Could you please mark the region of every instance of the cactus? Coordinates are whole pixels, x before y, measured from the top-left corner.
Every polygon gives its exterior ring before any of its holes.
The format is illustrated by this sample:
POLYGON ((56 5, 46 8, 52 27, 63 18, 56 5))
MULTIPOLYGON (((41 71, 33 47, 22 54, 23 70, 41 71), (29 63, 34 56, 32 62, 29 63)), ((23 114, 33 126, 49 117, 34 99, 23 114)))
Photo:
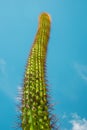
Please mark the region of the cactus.
POLYGON ((39 17, 39 23, 38 28, 34 42, 31 49, 30 54, 28 59, 26 68, 24 77, 24 81, 22 91, 21 109, 21 113, 20 117, 21 121, 21 126, 22 130, 50 130, 54 128, 54 124, 52 123, 52 119, 50 111, 50 106, 51 106, 48 100, 48 88, 46 77, 46 58, 47 48, 50 32, 51 19, 49 15, 46 13, 42 13, 39 17))

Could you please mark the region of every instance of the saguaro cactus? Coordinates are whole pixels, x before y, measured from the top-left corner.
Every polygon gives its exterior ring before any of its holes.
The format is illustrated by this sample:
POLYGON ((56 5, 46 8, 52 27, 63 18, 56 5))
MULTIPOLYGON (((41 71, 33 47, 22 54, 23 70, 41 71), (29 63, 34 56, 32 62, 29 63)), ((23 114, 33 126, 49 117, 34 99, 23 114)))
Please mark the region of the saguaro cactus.
POLYGON ((48 101, 48 97, 47 86, 48 88, 46 81, 46 70, 45 68, 47 47, 50 33, 50 28, 51 20, 50 16, 46 13, 42 13, 39 17, 39 23, 38 28, 34 42, 32 46, 28 60, 24 77, 24 82, 22 90, 22 94, 21 109, 21 117, 20 115, 21 121, 21 126, 22 130, 49 130, 53 129, 54 126, 51 121, 52 118, 51 117, 49 109, 50 109, 50 105, 48 101))

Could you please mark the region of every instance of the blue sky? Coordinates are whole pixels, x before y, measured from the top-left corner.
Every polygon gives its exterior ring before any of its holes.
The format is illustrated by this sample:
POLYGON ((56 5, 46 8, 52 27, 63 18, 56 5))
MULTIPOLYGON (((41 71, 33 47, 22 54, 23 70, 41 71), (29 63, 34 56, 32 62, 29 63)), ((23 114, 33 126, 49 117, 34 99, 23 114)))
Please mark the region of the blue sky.
POLYGON ((36 1, 37 0, 0 0, 0 130, 13 130, 12 126, 14 125, 16 118, 16 99, 18 88, 22 86, 25 67, 29 52, 35 36, 37 29, 38 21, 38 17, 41 12, 48 12, 51 16, 52 20, 51 29, 51 34, 48 48, 47 61, 47 74, 51 91, 51 95, 54 101, 52 101, 55 105, 54 113, 56 114, 59 120, 60 126, 60 130, 86 130, 87 128, 87 70, 87 0, 43 0, 45 1, 40 0, 36 1))

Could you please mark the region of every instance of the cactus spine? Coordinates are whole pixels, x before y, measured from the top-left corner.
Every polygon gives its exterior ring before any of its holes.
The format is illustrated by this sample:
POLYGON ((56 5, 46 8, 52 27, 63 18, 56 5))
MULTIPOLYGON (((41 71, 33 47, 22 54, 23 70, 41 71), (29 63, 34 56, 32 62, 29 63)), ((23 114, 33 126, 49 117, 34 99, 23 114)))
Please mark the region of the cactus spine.
POLYGON ((51 21, 50 16, 46 13, 42 13, 39 17, 39 23, 38 28, 34 42, 31 49, 27 64, 24 78, 24 82, 22 92, 22 100, 21 105, 22 103, 21 110, 21 117, 20 115, 21 121, 21 128, 24 130, 50 130, 52 129, 51 120, 49 109, 49 105, 47 95, 48 97, 47 90, 47 86, 45 77, 46 77, 45 73, 46 71, 46 67, 45 69, 47 47, 50 33, 50 27, 51 21))

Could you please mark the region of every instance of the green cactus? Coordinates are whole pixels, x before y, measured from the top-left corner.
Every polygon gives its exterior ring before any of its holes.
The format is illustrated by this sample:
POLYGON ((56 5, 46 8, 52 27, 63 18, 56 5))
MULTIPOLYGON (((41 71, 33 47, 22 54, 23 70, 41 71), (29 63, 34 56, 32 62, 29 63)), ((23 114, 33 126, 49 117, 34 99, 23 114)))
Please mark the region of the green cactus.
POLYGON ((46 58, 47 48, 50 32, 51 19, 49 15, 46 13, 42 13, 39 18, 39 22, 38 29, 33 45, 31 49, 27 64, 25 73, 24 77, 24 81, 22 91, 21 111, 20 120, 21 118, 21 126, 22 130, 51 130, 54 128, 54 124, 52 124, 52 119, 50 111, 50 106, 48 99, 48 91, 47 87, 48 87, 46 80, 46 58))

